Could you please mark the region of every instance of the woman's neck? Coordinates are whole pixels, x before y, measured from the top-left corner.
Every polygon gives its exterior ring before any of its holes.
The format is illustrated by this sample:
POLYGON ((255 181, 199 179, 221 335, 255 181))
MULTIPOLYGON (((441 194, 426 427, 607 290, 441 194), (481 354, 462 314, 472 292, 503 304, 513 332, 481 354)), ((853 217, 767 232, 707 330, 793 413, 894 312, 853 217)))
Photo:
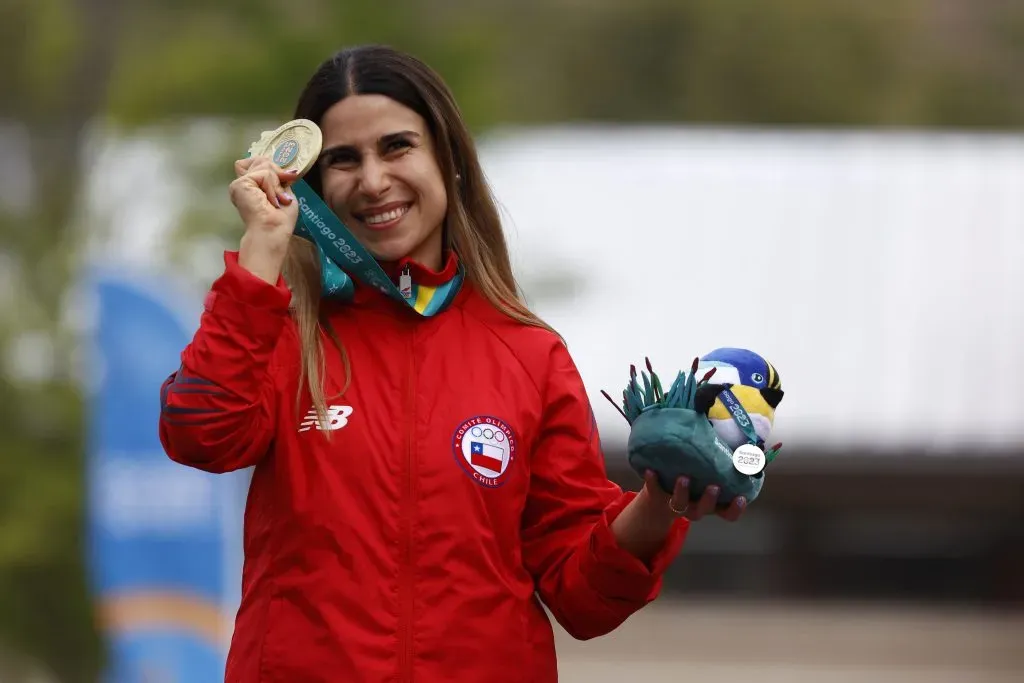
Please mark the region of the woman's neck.
POLYGON ((408 254, 404 260, 410 260, 430 271, 439 272, 445 265, 445 255, 441 236, 442 230, 436 230, 408 254))

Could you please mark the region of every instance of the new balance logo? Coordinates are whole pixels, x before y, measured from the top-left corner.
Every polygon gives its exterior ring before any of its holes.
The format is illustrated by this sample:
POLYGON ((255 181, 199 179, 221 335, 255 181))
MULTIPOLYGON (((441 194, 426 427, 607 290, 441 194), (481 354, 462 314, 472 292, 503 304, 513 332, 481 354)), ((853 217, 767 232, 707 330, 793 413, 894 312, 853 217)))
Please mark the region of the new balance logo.
POLYGON ((354 411, 353 407, 339 405, 335 406, 328 406, 326 412, 326 422, 320 425, 315 407, 311 409, 299 426, 299 432, 305 432, 315 427, 319 431, 332 431, 340 429, 344 427, 348 424, 348 419, 354 411))

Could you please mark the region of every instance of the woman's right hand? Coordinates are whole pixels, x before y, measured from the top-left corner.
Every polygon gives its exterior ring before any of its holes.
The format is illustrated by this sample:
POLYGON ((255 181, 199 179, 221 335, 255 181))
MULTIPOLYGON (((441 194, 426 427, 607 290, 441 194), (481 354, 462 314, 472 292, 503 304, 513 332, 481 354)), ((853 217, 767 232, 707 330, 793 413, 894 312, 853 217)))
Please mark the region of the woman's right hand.
POLYGON ((287 188, 298 177, 295 171, 284 171, 267 157, 250 157, 235 162, 236 179, 229 185, 229 195, 244 224, 244 231, 239 252, 239 265, 271 284, 276 284, 282 269, 298 215, 298 203, 287 188))

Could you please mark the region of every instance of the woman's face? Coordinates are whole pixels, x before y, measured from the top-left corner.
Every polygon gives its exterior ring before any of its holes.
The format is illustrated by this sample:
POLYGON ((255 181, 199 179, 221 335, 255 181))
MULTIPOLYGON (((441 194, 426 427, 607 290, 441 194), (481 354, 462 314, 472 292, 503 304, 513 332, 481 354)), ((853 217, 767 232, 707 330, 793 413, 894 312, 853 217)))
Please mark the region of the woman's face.
POLYGON ((383 95, 352 95, 340 101, 327 110, 320 124, 323 135, 323 152, 320 162, 323 198, 365 248, 380 261, 395 261, 407 256, 431 269, 440 270, 442 253, 442 228, 447 210, 447 193, 426 122, 416 112, 383 95))

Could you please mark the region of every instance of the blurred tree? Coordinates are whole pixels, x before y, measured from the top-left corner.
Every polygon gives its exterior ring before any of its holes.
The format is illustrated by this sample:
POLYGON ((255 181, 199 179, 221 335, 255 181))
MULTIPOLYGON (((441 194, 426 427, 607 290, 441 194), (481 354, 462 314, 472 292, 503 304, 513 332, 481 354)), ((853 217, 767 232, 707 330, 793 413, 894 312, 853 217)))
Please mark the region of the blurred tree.
POLYGON ((287 118, 308 74, 342 44, 384 41, 412 51, 444 73, 473 127, 582 120, 801 125, 991 127, 1019 129, 1024 120, 1024 6, 1004 0, 891 0, 882 4, 852 0, 620 0, 523 0, 483 3, 466 0, 381 0, 374 3, 298 0, 284 4, 267 0, 146 0, 6 0, 0 14, 0 138, 7 146, 0 165, 0 282, 14 296, 0 293, 0 347, 8 360, 0 374, 0 539, 0 640, 48 664, 65 683, 93 680, 102 660, 83 568, 83 414, 74 365, 74 338, 65 311, 87 234, 81 229, 82 188, 100 128, 119 136, 145 126, 148 134, 182 135, 180 123, 208 117, 222 122, 219 150, 181 146, 176 162, 198 198, 183 215, 171 255, 188 262, 216 236, 230 239, 237 228, 225 199, 231 158, 241 153, 263 122, 287 118))
MULTIPOLYGON (((1024 85, 1011 77, 1024 55, 1024 44, 1010 27, 1019 27, 1024 6, 999 0, 926 2, 912 0, 866 3, 855 0, 693 0, 684 3, 667 0, 581 3, 577 0, 524 0, 503 6, 502 69, 498 78, 506 85, 505 120, 534 122, 571 120, 685 122, 744 125, 1018 127, 1024 122, 1024 85), (943 4, 959 7, 976 29, 975 50, 952 49, 936 17, 943 4), (528 37, 539 26, 551 27, 546 45, 528 37)), ((964 27, 954 20, 954 32, 964 27)))
POLYGON ((0 251, 5 278, 17 294, 6 301, 0 317, 0 345, 9 361, 0 379, 0 439, 5 456, 0 462, 0 639, 48 665, 62 682, 93 681, 101 658, 85 578, 81 527, 83 454, 81 405, 72 362, 73 338, 60 324, 60 310, 76 265, 79 239, 69 228, 79 196, 89 127, 106 108, 108 83, 118 55, 118 36, 127 3, 122 0, 23 0, 5 4, 0 41, 0 60, 7 66, 0 77, 0 119, 13 123, 10 136, 24 141, 25 156, 6 154, 3 177, 27 178, 28 200, 0 206, 0 251), (32 373, 24 364, 35 358, 32 373))
POLYGON ((339 47, 360 42, 388 42, 416 53, 443 73, 477 131, 499 124, 579 120, 859 126, 1019 126, 1024 120, 1024 86, 1013 78, 1024 56, 1020 32, 1024 6, 1002 0, 864 3, 853 0, 775 0, 753 3, 742 0, 648 0, 616 1, 540 0, 480 4, 464 0, 389 0, 372 4, 303 0, 283 10, 272 2, 222 3, 213 8, 162 2, 134 25, 124 50, 133 57, 119 61, 109 112, 125 126, 178 116, 286 117, 313 67, 339 47), (965 80, 984 90, 983 102, 962 90, 965 80))

